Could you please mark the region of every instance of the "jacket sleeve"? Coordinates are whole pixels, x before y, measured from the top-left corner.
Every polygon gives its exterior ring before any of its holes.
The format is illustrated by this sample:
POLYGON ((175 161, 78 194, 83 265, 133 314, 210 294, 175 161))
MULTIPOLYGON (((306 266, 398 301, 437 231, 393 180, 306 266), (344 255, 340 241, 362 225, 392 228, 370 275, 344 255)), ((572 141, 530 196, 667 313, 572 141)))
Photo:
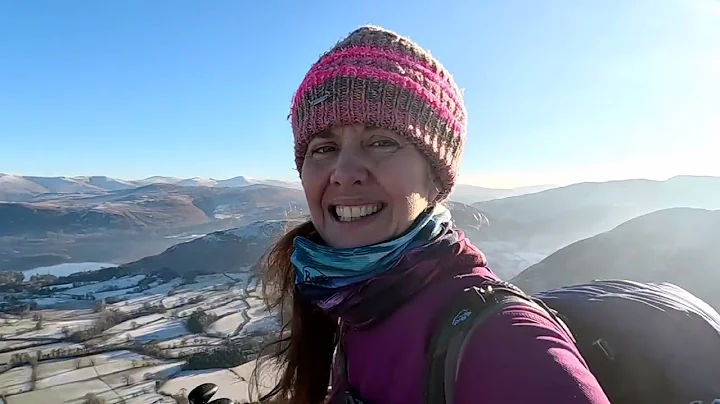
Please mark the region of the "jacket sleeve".
POLYGON ((476 329, 468 342, 459 364, 455 395, 457 404, 495 403, 499 404, 542 403, 570 403, 609 404, 609 400, 586 365, 569 336, 550 317, 534 308, 520 305, 507 307, 504 311, 476 329))

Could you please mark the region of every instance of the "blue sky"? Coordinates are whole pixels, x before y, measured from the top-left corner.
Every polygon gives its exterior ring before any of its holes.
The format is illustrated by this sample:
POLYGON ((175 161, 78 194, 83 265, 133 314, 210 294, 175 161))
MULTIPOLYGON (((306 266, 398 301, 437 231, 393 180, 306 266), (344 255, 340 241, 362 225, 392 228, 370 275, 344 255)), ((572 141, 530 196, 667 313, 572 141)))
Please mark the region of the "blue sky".
POLYGON ((491 1, 367 0, 361 2, 313 1, 74 0, 4 0, 0 6, 0 172, 30 175, 104 175, 133 179, 155 175, 225 178, 238 175, 293 180, 292 136, 287 117, 290 99, 305 72, 320 54, 353 29, 364 24, 382 25, 414 39, 440 59, 464 88, 469 117, 468 143, 460 172, 460 182, 499 187, 636 177, 663 178, 679 174, 720 175, 720 43, 720 2, 716 0, 491 1))

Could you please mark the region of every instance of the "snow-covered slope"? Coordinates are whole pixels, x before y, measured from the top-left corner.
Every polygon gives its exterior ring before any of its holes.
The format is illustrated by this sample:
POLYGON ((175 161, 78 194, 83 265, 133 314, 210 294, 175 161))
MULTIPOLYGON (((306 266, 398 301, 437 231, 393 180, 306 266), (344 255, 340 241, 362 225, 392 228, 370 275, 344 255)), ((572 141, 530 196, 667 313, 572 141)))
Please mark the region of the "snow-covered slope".
POLYGON ((45 177, 25 176, 24 178, 42 186, 46 189, 48 193, 100 193, 107 190, 104 189, 84 181, 66 177, 45 177))
POLYGON ((0 173, 0 201, 7 201, 12 202, 29 200, 34 196, 46 192, 46 188, 21 176, 8 174, 4 174, 0 173))
POLYGON ((79 182, 83 183, 109 191, 121 190, 126 189, 138 187, 136 186, 138 185, 132 182, 119 179, 112 178, 105 176, 85 176, 83 177, 73 177, 72 179, 79 182))

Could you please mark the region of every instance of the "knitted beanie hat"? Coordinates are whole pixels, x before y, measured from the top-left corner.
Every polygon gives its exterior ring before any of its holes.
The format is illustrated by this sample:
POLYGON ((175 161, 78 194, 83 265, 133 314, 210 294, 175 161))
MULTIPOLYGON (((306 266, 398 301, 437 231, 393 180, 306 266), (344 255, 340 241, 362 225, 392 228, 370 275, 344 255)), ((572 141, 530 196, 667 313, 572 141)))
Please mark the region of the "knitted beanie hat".
POLYGON ((467 117, 462 94, 449 73, 430 53, 408 39, 388 30, 373 26, 364 26, 354 31, 323 55, 311 68, 304 78, 293 98, 291 109, 291 116, 295 145, 295 159, 298 171, 301 171, 308 145, 313 136, 333 126, 360 124, 388 129, 406 138, 425 154, 439 179, 440 193, 437 200, 444 200, 453 189, 466 135, 467 117))

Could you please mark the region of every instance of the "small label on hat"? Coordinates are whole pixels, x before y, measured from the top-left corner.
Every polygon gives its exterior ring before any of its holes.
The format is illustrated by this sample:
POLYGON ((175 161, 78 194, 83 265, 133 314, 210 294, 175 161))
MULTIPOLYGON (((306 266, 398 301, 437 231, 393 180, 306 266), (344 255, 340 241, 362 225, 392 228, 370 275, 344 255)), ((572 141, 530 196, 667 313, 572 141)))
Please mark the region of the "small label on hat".
POLYGON ((313 106, 321 103, 329 98, 329 96, 330 95, 327 94, 323 95, 310 101, 310 104, 313 105, 313 106))

